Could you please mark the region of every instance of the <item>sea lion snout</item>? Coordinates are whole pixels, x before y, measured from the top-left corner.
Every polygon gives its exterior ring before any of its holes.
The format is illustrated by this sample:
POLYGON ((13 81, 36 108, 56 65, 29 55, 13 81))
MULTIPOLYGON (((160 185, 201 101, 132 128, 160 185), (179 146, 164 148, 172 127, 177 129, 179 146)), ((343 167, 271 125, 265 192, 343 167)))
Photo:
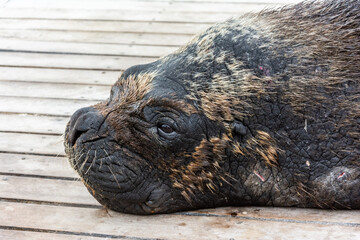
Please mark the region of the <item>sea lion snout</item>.
POLYGON ((72 147, 74 146, 77 140, 82 134, 90 130, 90 129, 94 129, 98 130, 100 126, 101 126, 105 119, 104 118, 95 108, 91 107, 86 107, 78 110, 73 114, 68 124, 66 132, 67 137, 68 141, 68 144, 72 147))

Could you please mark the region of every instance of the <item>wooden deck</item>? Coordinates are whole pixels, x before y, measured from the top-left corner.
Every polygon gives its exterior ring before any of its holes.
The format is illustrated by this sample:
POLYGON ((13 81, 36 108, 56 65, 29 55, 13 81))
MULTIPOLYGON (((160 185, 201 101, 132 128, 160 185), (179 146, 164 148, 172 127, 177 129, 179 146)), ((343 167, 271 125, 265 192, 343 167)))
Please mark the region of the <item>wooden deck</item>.
POLYGON ((59 1, 39 0, 0 0, 0 239, 184 239, 360 239, 360 211, 331 211, 308 209, 246 207, 221 208, 154 216, 137 216, 105 211, 90 195, 68 164, 64 154, 62 134, 70 115, 77 109, 107 98, 111 84, 115 82, 121 71, 132 65, 152 61, 173 51, 186 42, 196 33, 215 22, 249 11, 257 11, 266 6, 273 6, 294 1, 276 0, 229 0, 225 1, 203 0, 157 0, 153 1, 139 0, 135 1, 99 0, 63 0, 59 1))

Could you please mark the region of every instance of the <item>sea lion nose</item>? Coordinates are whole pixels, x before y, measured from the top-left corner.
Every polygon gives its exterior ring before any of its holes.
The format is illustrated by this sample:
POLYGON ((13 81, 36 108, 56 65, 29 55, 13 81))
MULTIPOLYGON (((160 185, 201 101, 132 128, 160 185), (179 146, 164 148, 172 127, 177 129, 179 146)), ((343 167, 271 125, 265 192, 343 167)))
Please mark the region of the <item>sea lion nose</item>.
POLYGON ((93 129, 98 130, 98 129, 102 124, 104 122, 104 118, 95 108, 91 107, 86 107, 78 110, 73 114, 68 124, 67 129, 67 137, 69 145, 72 147, 74 146, 77 139, 84 133, 91 129, 93 129))

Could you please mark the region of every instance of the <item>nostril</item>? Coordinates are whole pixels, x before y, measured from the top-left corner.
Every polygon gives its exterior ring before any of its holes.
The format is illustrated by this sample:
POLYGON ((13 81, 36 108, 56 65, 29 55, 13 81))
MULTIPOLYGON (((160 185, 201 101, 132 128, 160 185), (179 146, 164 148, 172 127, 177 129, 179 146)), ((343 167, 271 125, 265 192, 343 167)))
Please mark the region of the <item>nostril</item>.
POLYGON ((80 109, 74 113, 69 122, 68 127, 67 134, 68 144, 72 147, 74 146, 76 142, 80 137, 83 134, 87 132, 91 129, 93 129, 97 131, 99 127, 100 127, 104 120, 104 117, 95 109, 91 107, 86 107, 88 108, 84 108, 80 109))
POLYGON ((72 148, 75 145, 76 141, 82 134, 86 132, 87 131, 79 131, 75 129, 71 130, 71 131, 69 135, 69 143, 72 148))

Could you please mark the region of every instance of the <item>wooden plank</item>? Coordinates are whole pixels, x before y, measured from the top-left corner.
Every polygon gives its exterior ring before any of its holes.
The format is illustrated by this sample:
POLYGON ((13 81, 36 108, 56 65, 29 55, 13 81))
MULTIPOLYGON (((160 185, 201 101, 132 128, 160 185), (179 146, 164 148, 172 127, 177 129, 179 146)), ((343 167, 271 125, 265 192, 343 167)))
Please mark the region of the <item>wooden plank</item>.
POLYGON ((123 44, 143 45, 160 46, 173 46, 177 47, 186 43, 191 39, 193 34, 175 34, 163 34, 141 33, 127 33, 105 32, 80 31, 46 30, 30 30, 22 29, 21 31, 12 29, 0 29, 0 37, 17 38, 31 40, 61 41, 66 42, 77 42, 100 43, 123 44))
MULTIPOLYGON (((226 3, 232 3, 255 4, 255 3, 259 4, 286 4, 295 3, 303 1, 304 0, 219 0, 221 1, 217 0, 172 0, 175 2, 190 2, 209 3, 219 3, 217 4, 226 3)), ((168 0, 155 0, 158 1, 170 1, 168 0)), ((137 1, 144 1, 142 0, 134 0, 137 1)))
POLYGON ((341 223, 358 225, 360 232, 360 210, 329 210, 321 209, 299 208, 289 208, 267 207, 226 207, 210 209, 205 209, 194 211, 200 214, 211 216, 224 215, 237 216, 241 218, 250 218, 248 219, 257 218, 267 219, 290 220, 305 221, 312 222, 335 223, 341 223))
MULTIPOLYGON (((81 181, 54 179, 38 178, 11 176, 0 176, 0 198, 23 199, 37 201, 50 201, 54 203, 66 203, 70 204, 77 203, 81 203, 86 205, 101 206, 89 193, 81 181)), ((67 168, 71 168, 69 164, 67 168)))
POLYGON ((177 22, 200 23, 213 23, 225 20, 232 16, 247 12, 249 9, 245 6, 243 10, 235 14, 231 13, 218 13, 216 12, 211 14, 199 12, 195 14, 191 12, 173 12, 151 11, 144 9, 140 11, 138 10, 125 10, 121 9, 115 10, 110 9, 106 10, 102 10, 96 9, 97 10, 71 9, 48 9, 44 11, 40 9, 32 8, 6 8, 0 9, 0 19, 6 18, 13 19, 56 19, 89 20, 100 20, 123 21, 140 21, 163 22, 177 22))
POLYGON ((144 33, 156 33, 160 34, 164 33, 179 34, 194 34, 200 32, 210 26, 211 24, 176 23, 147 22, 113 21, 105 21, 97 20, 99 21, 87 20, 58 20, 30 19, 25 21, 20 19, 0 19, 0 29, 15 29, 20 30, 24 29, 51 30, 84 31, 103 32, 113 32, 144 33))
POLYGON ((155 57, 155 58, 170 54, 179 48, 175 47, 161 46, 137 46, 118 44, 109 44, 79 43, 62 42, 54 41, 40 41, 24 40, 13 38, 0 38, 0 51, 4 50, 19 51, 29 52, 46 53, 55 53, 78 54, 92 55, 113 56, 127 56, 150 57, 155 57))
POLYGON ((0 132, 0 151, 3 152, 21 153, 40 154, 46 154, 54 156, 63 156, 65 155, 63 143, 63 136, 56 136, 35 134, 13 133, 8 133, 0 132))
POLYGON ((54 69, 37 68, 5 67, 0 67, 0 81, 22 81, 35 82, 58 83, 86 84, 97 85, 105 85, 109 86, 114 84, 122 72, 112 71, 105 71, 83 70, 54 69))
MULTIPOLYGON (((0 198, 22 199, 28 201, 41 201, 57 203, 70 203, 78 205, 86 205, 101 206, 93 198, 86 189, 82 182, 56 179, 33 178, 17 176, 0 176, 0 198), (73 191, 67 191, 67 189, 73 189, 73 191), (56 194, 53 193, 56 188, 56 194), (27 185, 33 186, 28 187, 27 185)), ((329 224, 351 225, 358 226, 360 231, 360 210, 349 211, 345 210, 326 210, 312 209, 290 208, 256 207, 222 207, 224 208, 204 209, 187 213, 179 213, 179 215, 197 215, 211 217, 222 217, 229 216, 252 220, 257 219, 268 220, 291 221, 304 221, 302 222, 329 224)))
MULTIPOLYGON (((290 220, 330 223, 348 223, 360 225, 360 211, 350 211, 328 210, 289 208, 253 207, 225 207, 221 208, 199 210, 195 213, 206 216, 237 216, 241 218, 245 218, 252 219, 256 218, 267 219, 290 220)), ((19 155, 13 154, 0 154, 0 160, 1 164, 4 168, 3 172, 14 173, 12 172, 34 175, 76 177, 78 176, 72 171, 67 163, 65 158, 57 158, 34 156, 19 155), (14 159, 15 163, 11 163, 14 159)), ((33 189, 28 191, 26 199, 20 191, 10 193, 13 199, 42 200, 48 202, 57 202, 58 196, 54 196, 51 191, 49 192, 34 187, 33 189)), ((79 196, 70 196, 65 202, 71 202, 75 204, 89 204, 88 198, 92 198, 87 191, 79 191, 79 196)), ((8 176, 7 180, 11 186, 7 186, 0 189, 5 192, 12 189, 21 189, 22 182, 21 177, 16 177, 8 176)), ((52 182, 39 179, 34 180, 30 179, 27 182, 41 186, 46 189, 51 188, 52 182)), ((59 192, 65 192, 67 188, 73 188, 73 186, 63 185, 59 184, 59 192)))
POLYGON ((128 68, 134 65, 148 63, 157 60, 157 58, 129 57, 94 56, 78 55, 56 54, 23 53, 13 52, 1 52, 0 57, 0 66, 4 66, 7 67, 11 66, 22 67, 36 67, 49 68, 72 69, 76 69, 103 70, 111 70, 120 71, 128 68))
POLYGON ((84 99, 88 100, 101 101, 105 100, 109 97, 110 93, 110 86, 92 86, 68 84, 41 83, 28 82, 1 81, 0 82, 0 96, 24 97, 45 98, 74 99, 84 99))
POLYGON ((199 2, 167 2, 129 1, 131 0, 121 1, 121 5, 118 1, 108 0, 104 0, 100 2, 96 0, 65 0, 53 2, 50 4, 45 0, 13 0, 6 3, 6 8, 36 8, 77 9, 111 9, 116 10, 120 9, 127 10, 136 10, 140 12, 144 10, 159 11, 168 11, 201 12, 207 12, 211 13, 216 12, 232 12, 236 13, 244 10, 251 11, 256 11, 268 5, 259 3, 253 4, 223 3, 220 4, 212 2, 207 2, 206 4, 199 2))
POLYGON ((6 114, 0 113, 0 131, 10 132, 14 132, 46 134, 61 135, 64 133, 66 125, 69 120, 69 117, 40 116, 36 115, 20 114, 6 114))
POLYGON ((58 231, 84 232, 89 233, 104 234, 119 237, 174 239, 275 239, 329 239, 330 236, 335 239, 356 239, 360 237, 359 227, 349 225, 312 223, 288 221, 266 221, 259 219, 249 220, 230 216, 226 217, 210 217, 175 215, 171 214, 163 215, 141 216, 117 213, 112 211, 108 214, 104 209, 94 209, 73 207, 27 204, 12 202, 0 202, 0 211, 6 214, 0 220, 0 225, 35 229, 39 228, 43 230, 45 225, 47 229, 58 231))
MULTIPOLYGON (((2 240, 12 240, 21 239, 42 240, 80 240, 85 239, 85 238, 81 237, 78 233, 64 232, 44 232, 40 231, 36 232, 36 228, 35 230, 29 229, 16 229, 10 228, 12 229, 0 229, 0 235, 2 240)), ((86 236, 86 239, 87 240, 95 240, 104 239, 103 236, 96 237, 86 236)))
POLYGON ((28 98, 18 97, 4 97, 0 96, 0 112, 18 113, 39 114, 45 115, 64 116, 70 116, 78 109, 82 107, 86 107, 98 103, 98 101, 83 101, 79 100, 55 99, 28 98))
POLYGON ((2 173, 24 175, 29 175, 42 176, 64 178, 78 178, 78 175, 70 166, 67 158, 62 157, 40 156, 34 155, 16 154, 12 154, 0 153, 0 163, 1 167, 0 172, 2 173))

